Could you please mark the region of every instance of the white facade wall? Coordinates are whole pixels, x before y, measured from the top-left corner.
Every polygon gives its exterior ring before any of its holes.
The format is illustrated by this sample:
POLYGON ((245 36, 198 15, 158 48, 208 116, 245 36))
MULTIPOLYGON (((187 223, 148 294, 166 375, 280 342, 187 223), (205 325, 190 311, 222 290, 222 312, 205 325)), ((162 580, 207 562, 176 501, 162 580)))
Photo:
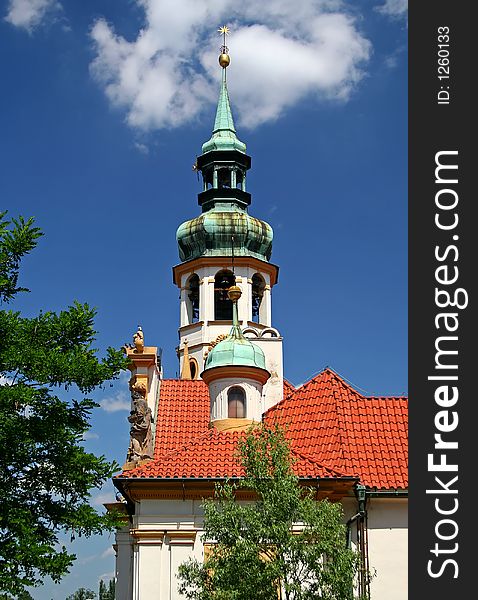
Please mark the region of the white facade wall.
POLYGON ((132 598, 133 574, 133 539, 130 535, 129 527, 124 527, 116 532, 116 542, 115 546, 116 554, 115 577, 116 581, 116 600, 129 600, 132 598))
POLYGON ((264 385, 263 390, 263 411, 265 411, 279 402, 283 399, 283 381, 284 377, 283 370, 283 356, 282 337, 270 337, 271 333, 269 328, 262 330, 257 330, 258 335, 254 336, 246 331, 245 335, 252 342, 264 351, 266 368, 270 372, 270 377, 264 385))
MULTIPOLYGON (((136 502, 136 514, 133 519, 132 536, 125 529, 117 532, 117 600, 181 600, 178 590, 177 567, 191 557, 201 561, 204 556, 204 547, 202 539, 203 513, 200 500, 152 500, 136 502)), ((407 499, 373 498, 368 501, 368 545, 370 566, 377 574, 371 584, 371 600, 407 600, 408 594, 407 499)), ((344 501, 345 521, 357 512, 357 502, 351 498, 344 501)))
POLYGON ((368 505, 368 526, 369 560, 370 567, 376 569, 376 575, 371 584, 371 600, 406 600, 408 596, 408 503, 406 499, 382 498, 372 498, 368 505))

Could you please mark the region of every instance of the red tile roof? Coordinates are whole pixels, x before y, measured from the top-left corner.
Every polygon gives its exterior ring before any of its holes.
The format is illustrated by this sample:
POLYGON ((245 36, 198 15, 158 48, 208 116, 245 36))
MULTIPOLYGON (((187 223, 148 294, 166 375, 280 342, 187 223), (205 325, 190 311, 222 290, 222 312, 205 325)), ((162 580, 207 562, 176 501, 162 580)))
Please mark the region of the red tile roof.
MULTIPOLYGON (((219 432, 213 428, 159 460, 153 460, 124 473, 124 477, 133 478, 210 478, 241 477, 245 475, 237 456, 237 447, 239 439, 246 437, 244 431, 228 431, 219 432)), ((342 474, 334 470, 319 464, 313 460, 292 449, 293 470, 301 478, 341 478, 342 474)))
POLYGON ((362 483, 370 487, 380 489, 399 489, 408 487, 408 403, 405 397, 365 397, 355 390, 331 369, 325 369, 263 415, 266 422, 275 423, 286 429, 295 449, 305 452, 316 461, 334 468, 346 474, 359 476, 362 483))
POLYGON ((210 419, 210 402, 208 386, 201 380, 163 379, 160 384, 160 398, 156 418, 156 438, 154 460, 158 459, 207 431, 210 419))
MULTIPOLYGON (((368 487, 380 489, 398 489, 407 487, 407 399, 400 397, 375 398, 362 396, 332 370, 327 369, 297 389, 284 381, 284 400, 265 413, 264 420, 270 424, 276 423, 285 428, 292 443, 296 474, 302 478, 335 478, 356 476, 368 487)), ((126 478, 218 478, 239 476, 243 474, 235 454, 238 440, 242 432, 220 432, 208 428, 210 409, 208 387, 201 381, 175 380, 162 380, 156 423, 155 455, 153 460, 120 475, 126 478)))

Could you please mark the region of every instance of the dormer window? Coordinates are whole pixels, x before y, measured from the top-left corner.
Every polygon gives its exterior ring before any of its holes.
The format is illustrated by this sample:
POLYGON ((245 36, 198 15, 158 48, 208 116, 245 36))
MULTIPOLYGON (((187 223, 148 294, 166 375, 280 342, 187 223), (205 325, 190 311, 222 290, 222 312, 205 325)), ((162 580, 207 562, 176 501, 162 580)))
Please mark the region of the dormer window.
POLYGON ((246 418, 246 402, 245 393, 243 389, 238 386, 234 386, 228 390, 228 418, 246 418))

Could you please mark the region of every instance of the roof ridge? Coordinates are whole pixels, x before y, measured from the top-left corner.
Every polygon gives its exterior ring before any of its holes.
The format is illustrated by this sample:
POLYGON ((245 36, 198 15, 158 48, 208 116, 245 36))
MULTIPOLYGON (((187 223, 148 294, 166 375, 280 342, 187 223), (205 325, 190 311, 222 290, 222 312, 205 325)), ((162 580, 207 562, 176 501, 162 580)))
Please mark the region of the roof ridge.
POLYGON ((264 417, 275 410, 279 408, 283 403, 294 395, 298 388, 295 388, 295 389, 291 391, 284 397, 278 402, 274 405, 268 408, 262 415, 262 422, 264 421, 264 417))
POLYGON ((271 413, 276 409, 280 408, 282 404, 292 396, 299 392, 303 390, 312 383, 316 383, 320 377, 321 377, 325 374, 329 374, 333 376, 337 381, 360 397, 365 397, 359 392, 344 380, 332 367, 326 366, 323 370, 314 375, 313 377, 296 388, 280 401, 276 404, 268 409, 263 413, 263 417, 271 413))
POLYGON ((263 418, 270 413, 279 408, 280 408, 283 403, 305 387, 307 385, 324 373, 329 368, 325 367, 322 371, 318 373, 309 380, 300 385, 301 386, 296 387, 287 395, 281 400, 276 404, 268 409, 263 413, 263 418))
MULTIPOLYGON (((338 392, 337 388, 332 390, 333 395, 335 407, 335 412, 337 423, 337 432, 339 440, 339 453, 341 461, 342 466, 344 466, 346 461, 346 455, 350 455, 349 448, 349 441, 346 428, 345 428, 343 412, 342 408, 342 404, 337 397, 338 392), (347 444, 347 453, 345 447, 345 441, 347 444)), ((352 389, 347 386, 347 388, 352 389)), ((341 378, 337 376, 339 379, 341 378)))
POLYGON ((344 477, 349 476, 333 468, 322 462, 318 461, 311 456, 304 453, 291 447, 291 453, 297 455, 301 458, 306 460, 340 477, 344 477))
POLYGON ((390 396, 380 395, 372 395, 370 396, 364 396, 365 399, 374 400, 372 399, 381 400, 407 400, 408 402, 409 398, 408 395, 404 395, 398 396, 394 395, 390 396))

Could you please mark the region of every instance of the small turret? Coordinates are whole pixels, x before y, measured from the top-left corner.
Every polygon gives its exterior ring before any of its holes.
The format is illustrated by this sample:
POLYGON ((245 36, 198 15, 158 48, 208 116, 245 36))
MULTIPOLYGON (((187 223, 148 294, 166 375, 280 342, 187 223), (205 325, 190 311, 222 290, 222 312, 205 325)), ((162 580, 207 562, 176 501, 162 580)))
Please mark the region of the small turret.
POLYGON ((265 364, 265 355, 261 348, 247 339, 240 328, 238 318, 237 303, 242 294, 239 286, 231 286, 228 291, 228 295, 233 305, 233 323, 229 335, 212 348, 207 357, 205 368, 201 375, 202 379, 208 384, 211 398, 211 424, 220 430, 241 428, 249 426, 253 422, 260 422, 263 411, 263 401, 262 397, 263 387, 270 376, 265 364))

